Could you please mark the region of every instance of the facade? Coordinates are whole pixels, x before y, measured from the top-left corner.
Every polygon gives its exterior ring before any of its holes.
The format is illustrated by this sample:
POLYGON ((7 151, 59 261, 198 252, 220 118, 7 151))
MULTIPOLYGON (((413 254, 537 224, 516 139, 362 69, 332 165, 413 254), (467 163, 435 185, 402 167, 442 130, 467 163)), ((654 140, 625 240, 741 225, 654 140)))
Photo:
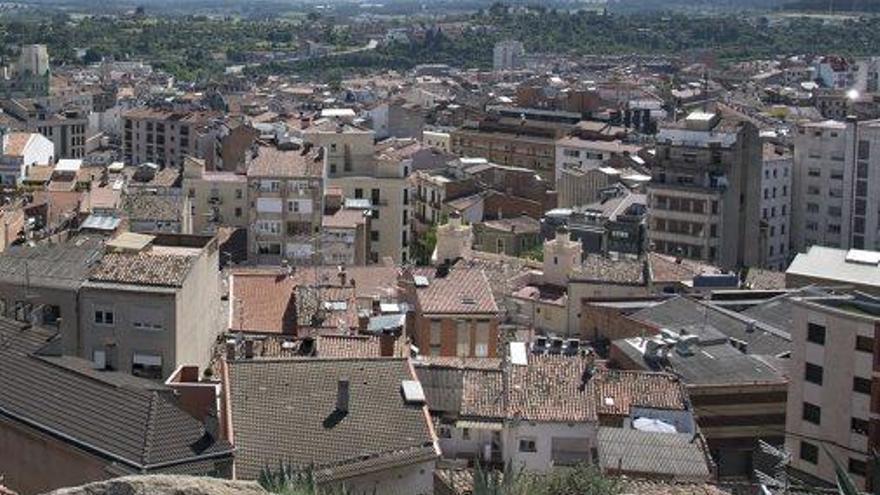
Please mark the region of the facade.
POLYGON ((791 455, 791 467, 833 484, 837 478, 831 455, 846 469, 860 489, 871 490, 871 452, 877 448, 880 435, 878 416, 877 358, 879 354, 876 342, 880 328, 880 313, 877 299, 863 296, 805 297, 796 300, 792 317, 791 383, 789 387, 786 420, 786 449, 791 455))
POLYGON ((788 266, 790 241, 789 243, 792 194, 792 155, 780 145, 764 144, 763 167, 761 182, 762 198, 761 204, 762 226, 766 231, 765 243, 762 256, 764 267, 779 270, 783 270, 788 266))
POLYGON ((75 159, 84 157, 87 151, 88 129, 88 116, 86 110, 78 108, 57 111, 32 99, 9 99, 0 101, 4 113, 12 119, 11 128, 23 131, 28 131, 38 133, 49 139, 54 145, 54 155, 56 159, 67 158, 75 159))
POLYGON ((344 205, 335 211, 324 215, 322 223, 321 236, 321 252, 324 264, 348 266, 357 265, 365 265, 370 261, 371 245, 370 235, 372 211, 368 208, 359 207, 356 202, 348 202, 348 205, 344 205))
POLYGON ((454 154, 463 157, 482 157, 496 164, 530 169, 534 171, 550 184, 555 184, 556 142, 570 126, 559 124, 527 121, 522 123, 518 120, 502 118, 482 121, 475 125, 464 126, 451 132, 451 149, 454 154))
POLYGON ((656 161, 652 167, 652 180, 648 186, 649 241, 656 252, 700 260, 727 268, 761 265, 760 247, 764 234, 760 228, 761 174, 762 167, 761 146, 757 127, 743 116, 725 108, 717 113, 694 112, 686 118, 684 127, 662 129, 658 135, 656 161))
POLYGON ((409 174, 409 168, 405 162, 375 156, 374 135, 372 131, 335 119, 321 121, 305 130, 304 137, 310 143, 322 147, 328 187, 339 189, 345 198, 369 200, 369 207, 372 211, 370 238, 371 245, 370 262, 376 263, 387 257, 399 263, 406 263, 410 258, 410 189, 406 178, 409 174))
POLYGON ((48 51, 46 45, 33 44, 21 46, 18 60, 10 68, 10 73, 0 79, 0 94, 7 98, 27 98, 48 96, 49 92, 50 72, 48 51))
POLYGON ((184 161, 183 188, 192 205, 192 232, 198 234, 213 234, 221 227, 247 228, 249 214, 248 199, 248 183, 246 174, 225 171, 211 172, 205 170, 205 161, 187 156, 184 161))
POLYGON ((522 42, 514 40, 505 40, 496 43, 493 49, 493 69, 497 71, 521 69, 524 65, 524 60, 525 52, 522 42))
POLYGON ((92 270, 79 292, 79 330, 76 341, 77 354, 93 362, 97 368, 117 370, 150 379, 166 378, 180 365, 207 365, 211 357, 211 350, 221 328, 219 300, 219 252, 216 238, 196 236, 124 234, 108 244, 110 250, 92 270))
POLYGON ((506 218, 478 223, 473 225, 474 237, 474 249, 487 252, 512 256, 521 256, 541 246, 542 240, 539 221, 525 215, 514 218, 506 218))
POLYGON ((636 155, 641 147, 633 145, 628 145, 616 140, 596 140, 584 139, 574 136, 570 136, 559 139, 556 143, 556 159, 557 180, 559 180, 560 171, 565 168, 587 170, 604 166, 606 162, 612 158, 623 156, 636 155))
POLYGON ((880 169, 880 155, 876 152, 880 147, 880 121, 859 121, 849 120, 845 122, 832 121, 800 125, 795 136, 792 218, 792 249, 802 252, 814 244, 844 249, 880 249, 880 184, 876 179, 880 169))
POLYGON ((206 128, 217 115, 209 113, 191 113, 145 108, 138 108, 123 114, 123 157, 126 164, 137 165, 147 162, 155 163, 163 167, 182 167, 186 156, 203 157, 213 154, 213 149, 208 154, 206 128))
POLYGON ((323 217, 323 161, 320 155, 312 150, 282 150, 269 146, 261 146, 251 160, 247 171, 248 223, 248 258, 251 263, 277 265, 283 260, 292 265, 316 264, 316 254, 319 248, 321 222, 323 217))
POLYGON ((55 152, 53 143, 45 137, 37 133, 19 132, 14 132, 2 135, 2 156, 0 156, 0 184, 13 187, 19 185, 27 178, 32 167, 49 166, 53 165, 55 161, 55 152))

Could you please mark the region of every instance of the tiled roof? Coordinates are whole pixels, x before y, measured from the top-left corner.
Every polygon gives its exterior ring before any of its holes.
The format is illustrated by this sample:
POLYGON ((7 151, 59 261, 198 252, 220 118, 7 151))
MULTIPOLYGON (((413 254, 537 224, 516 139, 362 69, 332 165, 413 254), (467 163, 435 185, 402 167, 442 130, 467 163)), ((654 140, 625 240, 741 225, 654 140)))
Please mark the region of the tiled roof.
POLYGON ((100 282, 167 287, 182 287, 191 267, 195 260, 196 256, 169 254, 156 254, 149 251, 134 253, 108 253, 96 266, 88 279, 93 282, 100 282))
POLYGON ((578 422, 596 420, 596 410, 592 400, 590 387, 585 382, 585 374, 592 363, 588 358, 574 358, 559 356, 531 356, 528 366, 512 366, 510 378, 510 412, 512 416, 537 421, 578 422))
POLYGON ((770 290, 785 289, 785 272, 774 271, 757 268, 749 268, 746 276, 745 285, 748 288, 754 290, 770 290))
POLYGON ((406 359, 291 359, 286 360, 238 361, 229 363, 229 388, 238 478, 255 479, 263 466, 287 463, 299 468, 313 467, 319 480, 331 480, 435 459, 437 455, 427 416, 422 406, 405 404, 401 394, 401 381, 414 379, 406 359), (340 379, 349 379, 350 395, 348 414, 336 412, 337 384, 340 379))
POLYGON ((613 370, 605 370, 595 375, 592 381, 596 396, 597 411, 599 415, 629 415, 631 407, 643 407, 659 409, 684 410, 688 408, 687 397, 680 380, 672 374, 664 373, 653 373, 613 370))
POLYGON ((41 244, 31 247, 26 245, 10 247, 0 254, 0 282, 22 286, 27 282, 36 287, 45 287, 74 290, 78 288, 86 279, 93 265, 101 258, 103 245, 100 238, 81 236, 61 244, 41 244))
POLYGON ((31 139, 36 134, 27 132, 11 132, 6 135, 6 137, 3 148, 3 154, 9 156, 22 157, 27 146, 31 139))
POLYGON ((673 478, 677 480, 708 481, 712 479, 705 446, 700 437, 685 433, 665 433, 649 432, 625 428, 613 428, 599 427, 598 439, 599 464, 602 469, 617 474, 644 475, 673 478))
POLYGON ((614 259, 601 255, 589 254, 584 261, 580 271, 572 276, 576 279, 614 284, 641 285, 645 284, 645 261, 626 258, 614 259))
POLYGON ((268 273, 250 272, 233 272, 230 277, 231 294, 230 298, 231 316, 230 329, 234 331, 242 331, 262 333, 292 333, 296 327, 296 314, 293 293, 297 281, 279 272, 268 273))
POLYGON ((160 463, 191 462, 217 455, 231 456, 231 447, 227 442, 210 438, 202 424, 178 407, 171 392, 156 383, 117 373, 94 371, 88 362, 78 358, 66 357, 60 359, 44 358, 33 354, 47 345, 53 334, 47 330, 4 319, 0 320, 0 361, 0 408, 5 416, 67 443, 120 463, 130 470, 160 463))
POLYGON ((380 339, 378 337, 368 336, 332 335, 319 335, 316 339, 316 355, 320 358, 375 358, 380 357, 381 353, 380 339))
POLYGON ((482 270, 452 267, 445 276, 439 277, 436 270, 429 268, 421 268, 413 270, 413 275, 426 277, 429 282, 428 287, 417 287, 416 291, 419 308, 423 314, 493 314, 499 311, 490 286, 486 277, 482 270))
POLYGON ((152 194, 129 194, 124 197, 121 206, 123 212, 130 220, 137 221, 152 221, 175 222, 181 221, 184 213, 184 202, 182 197, 176 196, 163 196, 152 194))
POLYGON ((655 253, 648 253, 648 260, 651 270, 652 279, 654 283, 661 283, 691 281, 696 276, 704 274, 716 274, 721 272, 717 267, 686 259, 677 259, 671 256, 655 253))
POLYGON ((305 177, 320 178, 323 174, 323 160, 314 152, 305 153, 301 150, 280 150, 272 146, 260 146, 256 157, 251 160, 247 173, 248 177, 305 177))

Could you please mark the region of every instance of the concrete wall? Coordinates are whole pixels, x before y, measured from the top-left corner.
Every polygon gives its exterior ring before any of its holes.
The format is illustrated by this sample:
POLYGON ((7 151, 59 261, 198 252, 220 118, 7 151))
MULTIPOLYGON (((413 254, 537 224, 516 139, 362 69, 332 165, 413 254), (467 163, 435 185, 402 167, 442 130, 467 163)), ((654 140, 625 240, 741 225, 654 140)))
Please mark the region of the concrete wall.
POLYGON ((589 454, 590 449, 597 446, 597 428, 595 424, 579 423, 534 423, 526 421, 522 421, 517 424, 511 426, 503 433, 504 451, 503 455, 505 463, 511 462, 515 468, 522 468, 529 471, 546 472, 554 465, 553 452, 553 439, 576 439, 582 444, 584 456, 583 461, 590 462, 589 454), (520 439, 530 439, 535 441, 536 452, 520 452, 519 447, 520 439))
POLYGON ((371 495, 375 494, 388 495, 433 495, 433 476, 435 460, 387 470, 350 479, 343 482, 352 495, 371 495))

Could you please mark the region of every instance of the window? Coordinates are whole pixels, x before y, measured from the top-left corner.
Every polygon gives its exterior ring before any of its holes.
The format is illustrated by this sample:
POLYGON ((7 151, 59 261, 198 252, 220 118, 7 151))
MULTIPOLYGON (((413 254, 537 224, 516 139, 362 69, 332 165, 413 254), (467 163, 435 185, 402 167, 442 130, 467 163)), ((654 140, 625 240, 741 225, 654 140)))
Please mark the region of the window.
POLYGON ((821 408, 813 404, 806 402, 803 403, 802 419, 817 425, 821 424, 821 408))
POLYGON ((820 345, 824 345, 825 341, 825 327, 814 323, 808 323, 807 334, 807 341, 820 345))
POLYGON ((822 385, 823 381, 823 367, 821 366, 810 363, 805 363, 805 375, 804 379, 809 382, 819 385, 822 385))
POLYGON ((261 242, 257 246, 258 248, 258 254, 263 255, 281 255, 281 243, 261 242))
POLYGON ((93 350, 93 357, 92 361, 95 368, 100 370, 107 369, 107 365, 106 354, 104 350, 93 350))
POLYGON ((868 435, 869 431, 869 421, 864 419, 856 418, 851 418, 851 431, 858 434, 863 435, 868 435))
POLYGON ((536 442, 534 438, 519 438, 519 452, 529 453, 533 453, 537 452, 536 442))
POLYGON ((379 231, 373 230, 371 232, 371 241, 374 242, 378 242, 380 237, 379 235, 379 231))
POLYGON ((462 439, 465 440, 470 440, 470 432, 469 428, 463 428, 462 431, 462 439))
POLYGON ((146 354, 142 354, 134 353, 132 361, 132 375, 149 379, 162 379, 162 359, 160 355, 146 354))
POLYGON ((859 476, 864 477, 866 474, 866 462, 861 460, 849 458, 848 469, 850 473, 859 476))
POLYGON ((457 322, 456 335, 456 355, 459 357, 469 357, 471 353, 470 350, 471 345, 470 332, 470 327, 465 320, 457 322))
POLYGON ((488 357, 489 349, 489 345, 490 325, 489 321, 480 320, 477 324, 475 342, 475 348, 474 353, 476 357, 488 357))
POLYGON ((818 464, 818 459, 819 451, 817 446, 806 441, 802 440, 800 444, 800 459, 809 462, 813 464, 818 464))
POLYGON ((95 309, 95 323, 101 325, 107 325, 109 326, 114 324, 114 315, 113 311, 107 310, 95 309))
POLYGON ((858 393, 867 394, 871 394, 871 380, 866 378, 858 377, 853 377, 853 391, 858 393))
POLYGON ((870 337, 862 336, 857 336, 856 338, 855 349, 858 351, 872 353, 874 352, 874 339, 870 337))
POLYGON ((242 216, 242 208, 238 207, 236 207, 234 211, 235 217, 237 217, 237 218, 242 216))

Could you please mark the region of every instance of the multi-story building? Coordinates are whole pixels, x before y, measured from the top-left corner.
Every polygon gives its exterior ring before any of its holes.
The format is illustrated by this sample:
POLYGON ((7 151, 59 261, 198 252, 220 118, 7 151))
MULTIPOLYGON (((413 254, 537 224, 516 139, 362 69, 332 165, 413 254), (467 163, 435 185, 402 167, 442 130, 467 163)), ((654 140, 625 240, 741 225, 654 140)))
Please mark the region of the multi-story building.
POLYGON ((407 162, 375 155, 373 131, 346 122, 338 118, 331 120, 319 121, 304 131, 305 140, 315 145, 322 147, 328 187, 339 188, 345 198, 369 200, 372 212, 370 238, 371 248, 370 261, 374 263, 387 256, 399 263, 410 260, 410 234, 409 229, 410 207, 410 190, 406 178, 410 174, 407 162))
POLYGON ((454 154, 464 157, 482 157, 496 164, 532 169, 551 185, 555 183, 556 142, 570 129, 570 125, 549 122, 523 121, 501 117, 483 120, 475 125, 470 124, 454 130, 451 134, 451 149, 454 154))
POLYGON ((12 66, 6 75, 0 79, 0 93, 4 97, 9 98, 46 96, 49 92, 49 86, 50 72, 48 51, 46 45, 33 44, 21 46, 19 58, 12 66))
POLYGON ((337 266, 366 265, 370 258, 370 239, 372 211, 368 205, 361 204, 366 200, 346 200, 342 206, 334 211, 325 213, 322 225, 321 251, 324 264, 337 266))
POLYGON ((248 214, 248 255, 251 262, 258 264, 279 264, 284 260, 292 265, 312 264, 317 263, 315 256, 319 250, 320 230, 323 214, 323 180, 324 162, 321 154, 307 147, 297 150, 283 150, 270 146, 260 146, 250 160, 247 175, 249 209, 248 214))
POLYGON ((54 153, 56 158, 81 158, 85 155, 87 147, 89 121, 86 109, 71 108, 66 110, 56 111, 32 99, 9 99, 0 101, 0 106, 9 118, 8 127, 18 130, 35 132, 44 136, 53 142, 55 149, 54 153))
POLYGON ((183 189, 190 199, 193 208, 192 223, 192 232, 199 234, 215 233, 219 227, 227 227, 244 228, 248 226, 248 190, 247 175, 235 172, 219 171, 205 171, 205 161, 187 156, 184 162, 183 189))
POLYGON ((557 140, 556 145, 556 179, 559 180, 561 170, 568 168, 586 170, 597 168, 604 166, 608 160, 614 157, 636 155, 642 147, 625 144, 617 140, 596 140, 584 139, 574 136, 570 136, 557 140))
POLYGON ((880 169, 880 121, 857 121, 849 119, 845 122, 832 121, 800 125, 794 138, 794 150, 792 216, 792 250, 802 251, 815 244, 846 249, 880 249, 880 183, 877 179, 880 169))
POLYGON ((147 235, 126 233, 107 243, 107 253, 94 266, 80 289, 78 305, 79 331, 75 344, 80 356, 93 361, 98 368, 119 370, 146 378, 157 379, 168 377, 179 365, 208 365, 213 344, 222 328, 219 287, 219 251, 216 238, 184 235, 147 235))
POLYGON ((859 488, 872 491, 871 455, 880 445, 880 396, 877 340, 880 336, 880 300, 863 295, 796 298, 793 306, 791 330, 792 346, 786 420, 786 449, 791 455, 791 467, 831 483, 836 483, 835 460, 846 469, 859 488))
POLYGON ((138 108, 123 114, 123 156, 127 164, 136 165, 146 162, 152 162, 161 166, 182 167, 185 156, 202 157, 213 154, 213 146, 207 130, 208 124, 218 116, 209 112, 186 112, 145 108, 138 108))
POLYGON ((761 203, 762 226, 766 231, 765 243, 762 247, 763 266, 783 271, 788 265, 790 244, 789 239, 790 231, 792 168, 792 154, 783 146, 765 143, 763 149, 763 169, 761 179, 762 198, 761 203))
POLYGON ((525 54, 524 48, 522 42, 514 40, 506 40, 495 43, 493 50, 493 70, 515 70, 523 67, 524 63, 523 58, 525 54))
POLYGON ((746 117, 723 107, 714 113, 694 112, 685 119, 684 126, 662 128, 658 136, 655 162, 652 167, 652 180, 648 186, 649 240, 657 252, 706 261, 726 268, 761 265, 760 239, 766 234, 760 227, 762 150, 757 127, 746 117))

